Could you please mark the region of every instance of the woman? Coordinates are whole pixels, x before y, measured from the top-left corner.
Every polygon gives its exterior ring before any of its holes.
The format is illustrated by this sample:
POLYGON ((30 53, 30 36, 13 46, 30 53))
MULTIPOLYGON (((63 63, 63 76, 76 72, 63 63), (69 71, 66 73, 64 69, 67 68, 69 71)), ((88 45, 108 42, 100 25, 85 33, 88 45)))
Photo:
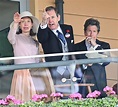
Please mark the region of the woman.
MULTIPOLYGON (((37 30, 39 23, 38 19, 31 14, 30 12, 26 11, 19 14, 17 11, 14 15, 14 20, 11 24, 10 26, 10 30, 8 34, 8 39, 11 44, 12 44, 14 52, 14 56, 16 57, 21 56, 27 56, 38 55, 39 53, 39 45, 37 41, 32 38, 32 36, 35 36, 37 32, 37 30)), ((12 81, 10 95, 16 96, 15 97, 15 98, 23 101, 29 101, 36 92, 33 82, 33 81, 30 74, 29 69, 23 69, 19 70, 15 70, 12 81)), ((16 64, 37 63, 39 62, 39 58, 28 58, 26 59, 15 59, 14 62, 16 64)))

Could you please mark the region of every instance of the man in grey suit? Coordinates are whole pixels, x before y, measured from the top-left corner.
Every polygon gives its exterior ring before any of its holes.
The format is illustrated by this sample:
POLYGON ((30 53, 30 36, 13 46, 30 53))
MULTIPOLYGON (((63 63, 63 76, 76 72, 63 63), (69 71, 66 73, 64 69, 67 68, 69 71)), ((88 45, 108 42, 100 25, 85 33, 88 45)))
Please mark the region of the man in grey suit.
MULTIPOLYGON (((109 43, 98 40, 97 37, 100 31, 100 22, 98 20, 91 18, 90 18, 86 20, 84 26, 84 30, 85 38, 84 40, 80 42, 75 44, 75 51, 86 51, 93 50, 93 51, 97 50, 110 49, 110 47, 109 43)), ((104 92, 103 93, 103 89, 107 84, 106 75, 105 66, 109 64, 109 62, 105 62, 107 63, 96 63, 90 64, 84 65, 86 64, 80 65, 81 70, 80 68, 80 70, 83 75, 81 75, 82 81, 81 79, 82 84, 83 82, 87 83, 91 83, 96 84, 92 87, 92 91, 93 91, 97 90, 101 92, 101 96, 99 97, 104 97, 106 96, 104 92)), ((86 54, 82 54, 80 55, 76 55, 76 58, 79 59, 86 59, 91 55, 86 54)), ((86 89, 86 87, 80 87, 80 91, 83 95, 85 98, 88 93, 86 89)), ((100 52, 102 53, 98 53, 98 55, 104 56, 104 54, 107 56, 109 56, 109 53, 100 52)), ((80 77, 78 72, 76 72, 75 75, 80 77)), ((93 52, 92 56, 94 57, 95 54, 93 52)))
MULTIPOLYGON (((49 6, 48 8, 47 6, 44 12, 42 17, 42 21, 39 27, 37 37, 39 42, 41 43, 44 53, 45 54, 61 53, 72 52, 74 48, 73 49, 74 43, 73 29, 71 25, 61 24, 57 23, 60 21, 60 16, 56 8, 52 6, 49 6)), ((70 79, 70 75, 71 71, 69 68, 69 66, 58 66, 60 67, 55 67, 49 68, 51 75, 53 79, 55 85, 64 84, 61 80, 64 78, 70 79)), ((65 56, 55 56, 47 57, 45 58, 46 62, 57 61, 61 61, 70 60, 73 58, 70 56, 63 55, 65 56)), ((56 92, 66 93, 70 93, 71 91, 69 87, 64 87, 66 88, 56 88, 56 92)), ((71 83, 70 82, 70 81, 66 81, 65 84, 71 83)))

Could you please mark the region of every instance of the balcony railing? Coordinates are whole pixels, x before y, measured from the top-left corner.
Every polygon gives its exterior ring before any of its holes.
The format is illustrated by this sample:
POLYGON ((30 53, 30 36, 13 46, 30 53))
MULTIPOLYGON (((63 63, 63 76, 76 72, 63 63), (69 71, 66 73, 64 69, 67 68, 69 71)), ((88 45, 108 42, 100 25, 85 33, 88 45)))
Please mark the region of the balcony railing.
MULTIPOLYGON (((118 83, 118 49, 108 49, 106 50, 102 50, 90 51, 74 52, 62 53, 50 54, 46 54, 30 56, 14 57, 8 57, 0 58, 0 72, 3 71, 1 72, 6 72, 12 70, 12 71, 15 70, 23 69, 28 68, 28 69, 33 68, 45 68, 61 66, 75 65, 76 67, 76 65, 87 64, 99 63, 110 62, 110 63, 107 68, 108 74, 107 80, 111 86, 112 83, 112 85, 116 83, 118 83), (56 56, 69 55, 86 54, 93 53, 93 55, 96 53, 101 53, 99 52, 104 52, 108 53, 109 51, 110 55, 111 56, 106 57, 102 58, 104 57, 96 57, 85 59, 76 59, 74 58, 73 60, 63 61, 46 62, 35 63, 27 64, 15 64, 7 63, 10 61, 11 63, 11 60, 18 59, 23 59, 25 60, 27 58, 42 58, 44 59, 46 57, 56 56), (113 72, 115 73, 114 76, 110 76, 113 72), (110 70, 114 70, 115 71, 112 71, 110 70), (113 69, 112 68, 113 66, 113 69)), ((73 87, 73 81, 71 85, 71 87, 73 87)), ((1 79, 0 82, 5 81, 1 79)), ((4 91, 4 87, 1 87, 2 89, 4 91)), ((70 73, 70 75, 73 75, 73 73, 70 73)), ((11 79, 12 81, 12 76, 10 77, 11 79)), ((9 89, 8 91, 10 90, 10 86, 9 89)), ((6 93, 8 94, 10 92, 6 93)), ((75 68, 73 71, 74 72, 75 68)), ((3 93, 5 92, 3 92, 1 92, 3 93)))

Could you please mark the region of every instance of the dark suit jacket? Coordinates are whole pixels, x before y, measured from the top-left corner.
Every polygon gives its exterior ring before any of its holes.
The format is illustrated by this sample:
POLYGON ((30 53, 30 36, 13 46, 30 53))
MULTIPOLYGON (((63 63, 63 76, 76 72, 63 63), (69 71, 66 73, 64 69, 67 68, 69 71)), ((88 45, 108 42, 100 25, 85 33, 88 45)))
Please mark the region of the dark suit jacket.
MULTIPOLYGON (((41 29, 39 26, 37 37, 39 42, 41 43, 44 53, 45 54, 61 53, 63 52, 62 50, 62 46, 60 41, 54 33, 47 27, 46 29, 41 29)), ((60 26, 64 35, 65 36, 65 35, 69 30, 70 37, 66 37, 65 38, 67 42, 69 52, 72 52, 73 51, 74 41, 73 30, 71 25, 67 25, 64 24, 60 25, 60 26)), ((62 56, 55 56, 53 57, 46 57, 45 60, 48 61, 58 61, 62 60, 62 56)))
MULTIPOLYGON (((96 87, 92 88, 100 91, 102 91, 105 86, 107 85, 106 78, 105 66, 109 64, 108 62, 104 63, 101 65, 98 63, 93 64, 93 65, 88 67, 85 71, 83 69, 83 72, 85 72, 85 77, 91 77, 88 79, 86 78, 86 82, 91 82, 95 84, 95 86, 96 87)), ((75 51, 87 51, 87 48, 85 44, 85 40, 81 41, 80 43, 76 43, 74 47, 75 49, 75 51)), ((102 46, 98 46, 96 50, 106 49, 110 49, 110 47, 109 43, 108 43, 101 41, 99 41, 98 39, 96 40, 97 44, 98 44, 102 46)), ((88 58, 84 55, 86 54, 82 54, 80 55, 76 55, 76 58, 79 59, 84 59, 88 58)))

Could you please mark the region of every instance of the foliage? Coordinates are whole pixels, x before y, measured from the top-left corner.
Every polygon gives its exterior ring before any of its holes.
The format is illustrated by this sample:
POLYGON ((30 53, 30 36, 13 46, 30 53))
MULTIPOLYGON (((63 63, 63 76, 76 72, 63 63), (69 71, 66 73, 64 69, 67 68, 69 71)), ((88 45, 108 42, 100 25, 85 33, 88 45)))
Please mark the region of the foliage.
MULTIPOLYGON (((54 102, 44 103, 44 101, 37 102, 31 101, 18 105, 14 106, 13 104, 8 105, 10 106, 5 106, 5 107, 118 107, 118 101, 117 97, 111 96, 106 97, 101 99, 92 98, 82 99, 77 100, 79 99, 72 99, 74 100, 70 99, 65 99, 67 100, 61 99, 59 100, 54 102)), ((4 107, 4 106, 1 106, 0 107, 4 107)))
POLYGON ((10 95, 7 96, 4 100, 0 100, 0 107, 5 107, 3 106, 8 107, 118 107, 118 97, 116 97, 115 93, 112 88, 111 88, 107 86, 103 89, 104 93, 105 91, 107 95, 107 97, 99 99, 101 98, 99 98, 100 94, 102 93, 96 90, 94 92, 90 93, 85 97, 87 98, 82 98, 82 95, 79 93, 70 94, 69 99, 60 99, 63 98, 63 94, 59 93, 53 93, 50 95, 51 99, 52 99, 51 102, 46 102, 46 100, 49 96, 48 96, 45 94, 37 95, 37 94, 33 96, 31 100, 27 102, 25 102, 15 99, 15 97, 10 95))
POLYGON ((19 105, 19 107, 116 107, 116 106, 118 103, 118 99, 116 97, 112 96, 107 96, 109 97, 101 98, 103 99, 90 98, 78 100, 77 99, 73 100, 72 99, 60 100, 55 102, 45 103, 43 101, 41 102, 34 102, 30 101, 32 102, 28 102, 24 104, 19 105))

